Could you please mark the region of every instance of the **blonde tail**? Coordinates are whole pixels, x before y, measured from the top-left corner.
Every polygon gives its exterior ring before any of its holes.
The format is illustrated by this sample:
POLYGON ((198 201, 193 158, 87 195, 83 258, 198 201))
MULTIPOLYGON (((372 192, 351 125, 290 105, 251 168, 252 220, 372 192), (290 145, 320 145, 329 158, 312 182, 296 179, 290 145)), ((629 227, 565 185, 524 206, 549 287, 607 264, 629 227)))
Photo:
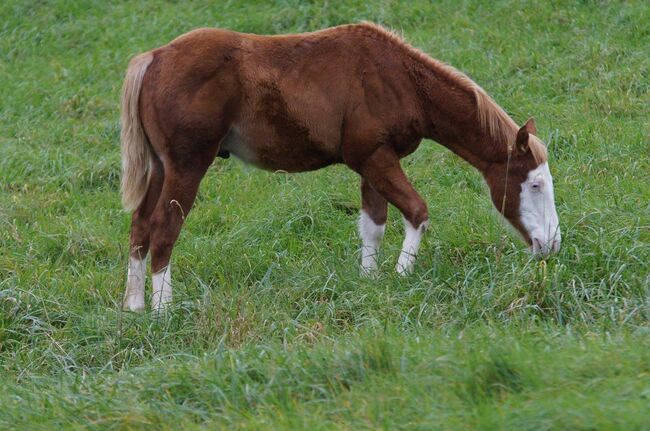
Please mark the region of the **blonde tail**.
POLYGON ((121 130, 122 174, 121 190, 122 194, 122 203, 125 210, 132 211, 140 205, 147 191, 150 175, 151 149, 140 120, 139 109, 139 97, 144 76, 149 65, 153 59, 153 54, 149 52, 137 56, 132 59, 127 70, 122 93, 121 130))

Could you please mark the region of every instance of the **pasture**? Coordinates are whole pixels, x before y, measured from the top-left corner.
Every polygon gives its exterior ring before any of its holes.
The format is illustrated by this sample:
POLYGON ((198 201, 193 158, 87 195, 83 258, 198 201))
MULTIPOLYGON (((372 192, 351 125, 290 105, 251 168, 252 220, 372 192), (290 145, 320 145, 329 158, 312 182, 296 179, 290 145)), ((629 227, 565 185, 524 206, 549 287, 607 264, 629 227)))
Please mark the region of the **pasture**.
POLYGON ((552 1, 347 1, 137 2, 4 0, 0 6, 0 429, 532 429, 648 429, 650 421, 650 7, 646 2, 552 1), (401 216, 391 207, 377 278, 359 275, 359 177, 341 165, 294 176, 257 170, 232 158, 212 164, 174 250, 174 302, 171 313, 161 317, 121 311, 127 267, 129 216, 120 207, 119 95, 129 57, 160 45, 193 28, 207 26, 267 34, 308 31, 360 20, 377 22, 400 32, 411 44, 467 73, 520 124, 534 115, 540 137, 547 143, 563 240, 561 252, 545 260, 531 259, 522 242, 499 221, 480 174, 456 156, 431 141, 402 162, 411 181, 429 205, 430 221, 413 275, 402 277, 393 272, 404 232, 401 216))

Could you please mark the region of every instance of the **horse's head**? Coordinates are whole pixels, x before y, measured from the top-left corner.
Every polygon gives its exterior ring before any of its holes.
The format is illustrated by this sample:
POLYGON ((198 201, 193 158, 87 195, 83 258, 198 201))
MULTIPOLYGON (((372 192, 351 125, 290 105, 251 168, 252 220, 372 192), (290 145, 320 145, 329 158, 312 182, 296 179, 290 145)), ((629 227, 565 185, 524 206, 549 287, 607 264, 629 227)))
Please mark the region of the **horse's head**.
POLYGON ((519 231, 534 253, 539 253, 544 256, 559 250, 561 238, 559 223, 554 201, 553 181, 549 170, 545 145, 535 135, 536 131, 533 119, 529 119, 517 133, 515 145, 509 150, 510 154, 509 160, 492 164, 485 175, 491 194, 492 200, 498 211, 519 231))

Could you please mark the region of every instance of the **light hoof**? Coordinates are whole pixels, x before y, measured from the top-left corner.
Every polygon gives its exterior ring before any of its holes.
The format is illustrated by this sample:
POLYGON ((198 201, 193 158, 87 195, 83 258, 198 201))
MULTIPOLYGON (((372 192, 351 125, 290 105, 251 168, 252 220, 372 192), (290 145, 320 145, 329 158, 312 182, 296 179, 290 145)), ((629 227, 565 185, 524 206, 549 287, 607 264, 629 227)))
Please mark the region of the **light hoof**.
POLYGON ((152 313, 157 314, 162 314, 169 309, 172 301, 171 296, 156 299, 152 297, 152 302, 151 307, 152 313))
POLYGON ((360 276, 364 278, 376 278, 378 274, 378 269, 376 265, 372 266, 361 266, 360 269, 360 276))
POLYGON ((151 315, 152 313, 152 317, 157 318, 161 318, 167 315, 169 308, 170 307, 166 305, 162 305, 156 308, 152 308, 151 315))
POLYGON ((398 262, 395 269, 398 274, 402 276, 407 276, 413 273, 414 266, 416 258, 416 256, 410 253, 402 252, 399 257, 398 262))
POLYGON ((140 313, 144 312, 144 299, 140 302, 135 301, 128 298, 124 300, 122 308, 124 312, 125 311, 140 313))
POLYGON ((397 264, 395 269, 398 274, 403 277, 409 276, 409 275, 413 273, 413 266, 411 265, 406 267, 401 265, 402 264, 397 264))

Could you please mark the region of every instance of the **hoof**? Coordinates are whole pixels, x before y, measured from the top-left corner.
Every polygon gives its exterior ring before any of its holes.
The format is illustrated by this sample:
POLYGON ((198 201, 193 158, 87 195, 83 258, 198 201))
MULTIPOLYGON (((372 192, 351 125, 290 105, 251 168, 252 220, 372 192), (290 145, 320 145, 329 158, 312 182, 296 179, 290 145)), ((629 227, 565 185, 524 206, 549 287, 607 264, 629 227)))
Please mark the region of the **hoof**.
POLYGON ((128 311, 132 312, 141 313, 144 311, 144 300, 139 301, 134 297, 127 297, 124 301, 122 307, 123 311, 128 311))

